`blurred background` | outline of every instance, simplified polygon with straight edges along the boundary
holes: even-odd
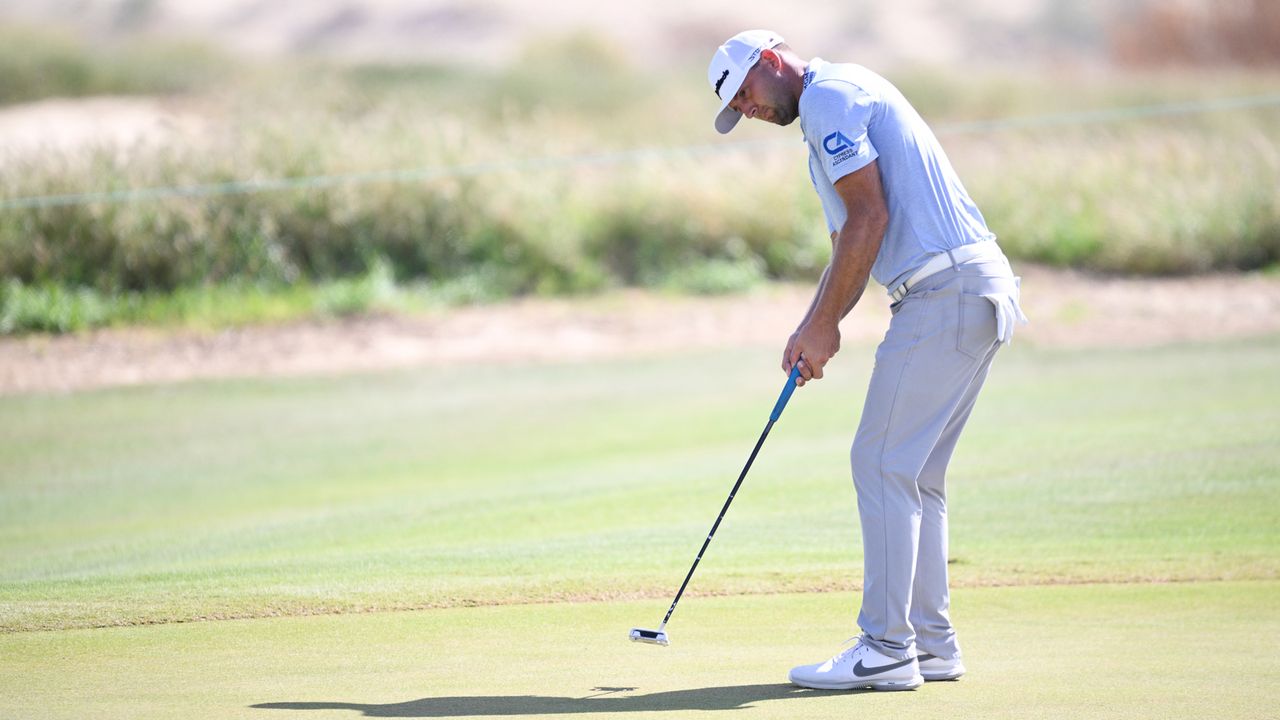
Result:
[[[773,28],[802,55],[864,64],[892,79],[928,120],[1018,272],[1029,323],[999,360],[949,471],[950,577],[976,680],[920,696],[923,717],[1276,717],[1280,655],[1236,651],[1280,632],[1280,373],[1280,0],[845,0],[841,2],[496,0],[0,0],[0,717],[319,717],[268,708],[331,709],[329,717],[501,715],[752,709],[752,717],[848,717],[848,698],[825,693],[782,702],[781,670],[851,634],[862,561],[847,451],[889,305],[874,287],[841,325],[843,348],[820,386],[795,393],[674,616],[678,641],[663,657],[618,650],[627,628],[659,619],[783,384],[779,355],[831,251],[799,129],[744,123],[727,138],[715,134],[705,65],[717,44],[743,28]]]
[[[0,333],[63,332],[112,325],[231,325],[289,318],[408,311],[532,295],[583,295],[636,286],[699,294],[735,292],[779,280],[812,280],[826,262],[828,241],[796,128],[747,127],[723,139],[710,128],[715,99],[705,86],[705,62],[716,45],[741,28],[777,29],[801,54],[866,64],[897,83],[930,121],[1009,255],[1021,260],[1108,274],[1160,276],[1275,269],[1280,254],[1280,4],[1270,0],[984,0],[960,4],[931,0],[816,2],[799,9],[768,2],[526,3],[509,0],[308,0],[0,0]]]

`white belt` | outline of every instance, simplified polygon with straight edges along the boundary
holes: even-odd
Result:
[[[888,292],[894,302],[901,301],[913,287],[923,280],[945,269],[979,259],[1000,260],[1007,260],[995,241],[980,241],[935,254],[905,281]]]

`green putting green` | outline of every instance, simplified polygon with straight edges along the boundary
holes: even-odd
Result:
[[[955,686],[928,686],[904,699],[795,692],[783,686],[790,665],[820,660],[852,633],[861,558],[847,454],[871,361],[871,348],[846,348],[822,381],[798,390],[731,508],[670,627],[674,645],[665,649],[627,643],[628,628],[656,626],[767,417],[783,381],[774,348],[745,348],[599,362],[439,368],[327,378],[223,381],[0,399],[0,717],[299,717],[264,704],[316,707],[300,717],[369,715],[374,717],[613,713],[683,716],[700,709],[751,707],[753,716],[808,717],[891,708],[960,717],[1254,716],[1276,705],[1274,634],[1280,555],[1280,338],[1138,350],[1059,351],[1017,345],[1002,354],[953,463],[949,481],[956,610],[973,674]]]
[[[669,648],[630,643],[626,630],[666,609],[661,601],[552,604],[11,634],[0,636],[0,716],[47,718],[256,718],[260,720],[315,720],[372,717],[701,717],[706,710],[747,718],[947,717],[952,718],[1269,718],[1280,701],[1280,657],[1267,649],[1280,629],[1275,609],[1280,583],[1269,581],[961,589],[955,595],[955,611],[970,673],[957,683],[929,683],[914,693],[804,691],[786,684],[788,668],[835,653],[852,628],[856,596],[851,593],[696,598],[679,608]]]

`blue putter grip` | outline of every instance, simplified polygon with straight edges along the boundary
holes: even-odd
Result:
[[[798,362],[793,368],[774,408],[770,417],[770,422],[775,422],[779,419],[791,396],[797,387],[796,382],[799,375]]]

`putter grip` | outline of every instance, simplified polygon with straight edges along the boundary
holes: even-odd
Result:
[[[776,422],[780,417],[796,387],[796,381],[799,376],[798,364],[793,367],[790,374],[775,406],[770,416],[770,422]]]

